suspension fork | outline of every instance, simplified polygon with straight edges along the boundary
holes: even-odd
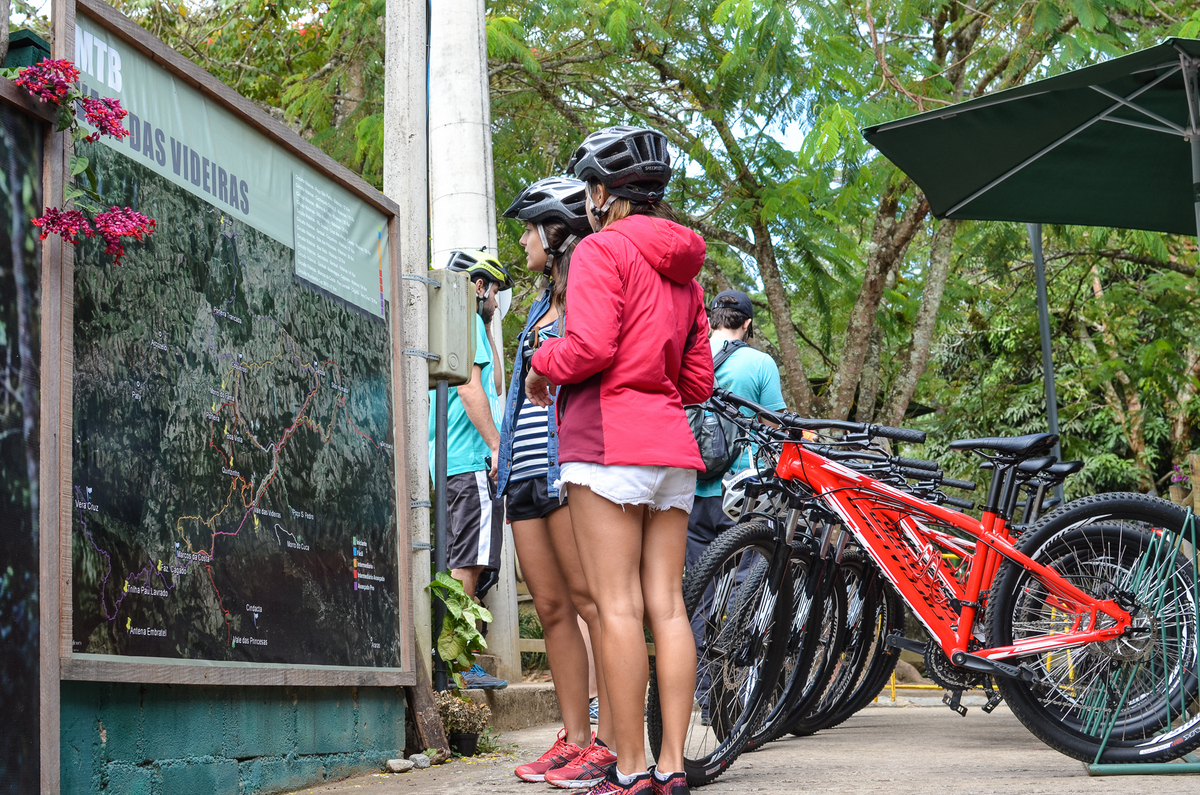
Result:
[[[770,560],[766,580],[766,593],[773,598],[760,600],[754,616],[754,631],[748,633],[747,642],[735,660],[738,665],[745,666],[757,657],[765,640],[770,621],[778,615],[781,600],[785,598],[790,601],[792,594],[782,594],[782,585],[791,560],[791,542],[800,518],[800,510],[792,507],[781,525],[776,518],[772,520],[776,530],[775,551]]]

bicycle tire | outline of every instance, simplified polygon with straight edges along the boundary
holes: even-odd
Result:
[[[840,567],[833,563],[827,563],[834,567],[828,593],[823,603],[819,622],[807,621],[805,625],[797,625],[805,619],[796,605],[790,633],[801,635],[797,645],[802,647],[804,655],[793,669],[788,681],[783,684],[783,694],[775,708],[768,711],[759,728],[751,737],[746,749],[754,751],[786,734],[796,719],[809,713],[826,689],[832,677],[846,639],[847,595],[845,580]],[[803,582],[796,587],[803,588]]]
[[[768,522],[760,519],[743,522],[718,536],[684,578],[684,601],[689,617],[701,625],[701,640],[697,649],[697,687],[684,747],[684,764],[689,786],[702,786],[718,778],[739,756],[765,708],[765,696],[774,688],[781,671],[790,618],[791,600],[778,598],[778,594],[792,592],[791,567],[785,567],[777,593],[772,593],[763,565],[776,554],[777,534]],[[657,759],[661,750],[663,729],[656,674],[652,671],[648,696],[647,727],[652,753]],[[750,660],[739,658],[738,651],[746,649],[753,633],[757,633],[758,653]]]
[[[905,621],[904,605],[901,599],[878,572],[874,578],[875,606],[870,618],[874,629],[863,638],[868,644],[865,664],[851,683],[841,701],[831,701],[824,704],[823,712],[809,716],[793,724],[789,731],[796,736],[805,736],[840,725],[874,700],[889,679],[900,657],[900,650],[886,644],[885,640],[890,634],[903,634]],[[864,562],[865,566],[874,566],[869,560]]]
[[[1135,632],[1118,639],[1020,658],[1039,676],[1035,683],[999,678],[997,686],[1015,716],[1039,739],[1062,753],[1088,763],[1167,762],[1200,747],[1200,680],[1197,676],[1197,588],[1195,567],[1172,547],[1188,513],[1171,502],[1138,494],[1107,494],[1082,498],[1043,518],[1029,532],[1019,548],[1036,561],[1061,573],[1084,591],[1109,598],[1118,593],[1135,602]],[[1004,562],[993,588],[989,638],[994,646],[1061,630],[1064,619],[1049,599],[1039,601],[1045,588],[1029,571],[1010,561]],[[1102,744],[1106,727],[1112,727],[1106,744]]]
[[[829,682],[811,709],[804,714],[793,714],[787,730],[799,737],[813,733],[832,712],[842,709],[872,659],[874,633],[879,600],[882,596],[878,577],[869,577],[862,551],[853,549],[846,552],[841,563],[841,570],[847,594],[847,617],[846,638],[840,655],[834,666]]]

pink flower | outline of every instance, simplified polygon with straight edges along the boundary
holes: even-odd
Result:
[[[58,60],[46,60],[20,70],[19,75],[15,81],[16,85],[24,87],[29,93],[43,101],[57,104],[68,95],[74,83],[79,79],[79,71],[72,62],[64,59]]]
[[[40,239],[44,240],[49,234],[58,234],[71,243],[78,243],[76,236],[82,232],[85,237],[91,237],[95,234],[82,213],[78,210],[64,211],[55,207],[48,207],[43,216],[31,220],[32,225],[41,228]]]
[[[122,121],[129,113],[121,107],[120,100],[115,98],[104,98],[96,99],[89,97],[82,97],[80,102],[85,112],[87,122],[97,128],[97,132],[87,136],[86,140],[91,141],[97,140],[102,133],[120,139],[130,135],[129,131],[123,126]]]
[[[106,243],[105,253],[113,254],[115,263],[119,264],[125,252],[122,238],[129,237],[139,242],[155,231],[156,221],[127,207],[120,208],[113,206],[110,211],[99,213],[94,218],[96,233],[103,237]]]

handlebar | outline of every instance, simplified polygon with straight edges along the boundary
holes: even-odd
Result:
[[[781,412],[773,411],[726,390],[716,389],[713,394],[714,398],[749,410],[755,413],[769,418],[783,426],[800,430],[840,430],[918,444],[926,442],[925,432],[908,429],[838,420],[803,418],[789,412]]]
[[[973,491],[977,488],[977,484],[973,481],[953,479],[954,478],[944,478],[940,481],[942,485],[967,491]]]
[[[941,499],[942,503],[966,510],[971,510],[975,508],[975,503],[968,500],[946,496]]]

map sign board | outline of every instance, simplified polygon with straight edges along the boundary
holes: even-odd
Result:
[[[146,242],[130,244],[119,266],[93,239],[75,247],[71,624],[71,659],[233,667],[401,669],[401,567],[399,563],[388,215],[305,158],[278,144],[209,94],[164,67],[81,9],[75,27],[76,61],[89,94],[119,98],[129,113],[130,138],[80,145],[104,205],[129,206],[157,220],[157,230]]]

